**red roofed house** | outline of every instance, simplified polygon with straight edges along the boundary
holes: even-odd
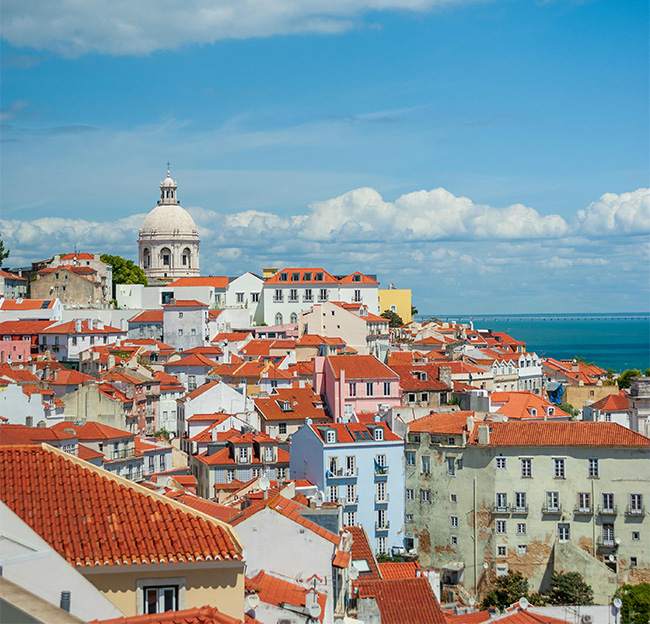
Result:
[[[541,363],[545,379],[545,387],[554,380],[562,384],[564,391],[562,400],[569,403],[576,409],[580,409],[588,402],[594,402],[612,394],[619,394],[618,384],[608,385],[603,385],[607,378],[607,372],[600,367],[573,360],[563,360],[559,361],[552,358],[547,358]]]
[[[159,341],[163,341],[163,310],[144,310],[128,320],[128,338],[135,339],[139,339],[152,338]]]
[[[196,389],[205,384],[207,375],[215,366],[215,362],[199,353],[193,353],[189,355],[181,355],[181,359],[170,360],[164,366],[165,372],[177,378],[182,385],[186,388],[188,392],[192,392]]]
[[[280,446],[280,441],[262,433],[241,433],[234,431],[229,437],[223,434],[215,441],[209,444],[206,452],[188,457],[190,468],[197,480],[197,494],[208,499],[212,499],[220,485],[229,484],[235,481],[246,482],[264,473],[271,479],[288,479],[289,465],[289,452]]]
[[[271,598],[271,588],[267,584],[275,583],[278,576],[299,584],[305,589],[312,587],[321,594],[326,594],[326,604],[321,604],[323,618],[318,618],[324,622],[331,622],[345,614],[345,600],[348,583],[348,567],[351,562],[349,554],[351,543],[350,534],[343,533],[340,514],[337,510],[330,510],[325,523],[325,509],[317,510],[288,499],[279,494],[269,494],[268,498],[255,501],[230,521],[246,545],[247,573],[255,577],[249,580],[250,587],[262,590],[261,601],[279,606],[279,602],[294,604],[288,600],[276,601]],[[256,616],[266,622],[276,622],[282,619],[264,619],[256,610]],[[277,587],[277,591],[289,591],[286,587]],[[298,599],[304,604],[304,595]],[[273,577],[265,578],[272,573]]]
[[[630,428],[630,409],[629,400],[626,395],[618,394],[611,394],[597,401],[585,404],[582,411],[582,421],[610,422],[615,422],[625,427]]]
[[[399,377],[399,385],[402,397],[401,401],[402,405],[410,407],[438,407],[442,405],[446,405],[452,391],[451,368],[443,366],[437,366],[425,362],[408,364],[394,364],[390,367]]]
[[[225,307],[229,310],[238,309],[243,309],[247,310],[249,319],[248,326],[255,325],[260,325],[263,321],[263,307],[261,304],[261,296],[264,280],[260,277],[250,272],[247,272],[235,278],[230,278],[226,289],[225,300]]]
[[[88,266],[60,265],[52,265],[37,271],[35,280],[30,284],[31,294],[36,299],[58,298],[64,306],[70,306],[88,308],[97,308],[107,305],[112,298],[112,294],[108,289],[106,283],[95,269]]]
[[[21,298],[27,296],[27,287],[28,283],[26,278],[21,275],[12,273],[8,271],[0,269],[0,298],[15,299]]]
[[[60,321],[62,316],[63,306],[58,298],[38,299],[16,298],[18,299],[0,298],[0,322],[6,321],[25,320],[39,321],[38,320]]]
[[[39,353],[39,333],[54,324],[54,320],[6,320],[0,323],[0,340],[3,344],[8,345],[8,350],[17,343],[26,344],[29,354],[35,355]],[[7,300],[0,299],[0,306]],[[23,348],[19,348],[20,353],[24,353]],[[29,361],[28,357],[22,361]]]
[[[0,447],[0,499],[86,578],[125,615],[131,616],[200,607],[207,604],[216,605],[222,613],[243,621],[244,593],[243,546],[232,527],[210,516],[181,504],[46,445],[42,447]]]
[[[79,361],[81,352],[95,345],[113,345],[120,339],[126,337],[126,332],[114,327],[106,325],[100,320],[87,320],[77,319],[64,323],[60,323],[39,331],[41,352],[50,351],[56,361]]]
[[[319,357],[314,360],[314,389],[317,394],[325,395],[331,413],[336,422],[352,419],[354,412],[376,412],[400,404],[399,376],[372,355],[357,355],[355,356],[339,356]]]
[[[441,569],[444,589],[453,591],[461,583],[471,594],[493,576],[512,570],[525,574],[533,591],[547,591],[552,571],[577,571],[590,581],[596,603],[606,604],[619,583],[635,580],[638,568],[650,568],[650,544],[644,539],[647,499],[650,494],[650,478],[647,468],[650,457],[650,439],[614,423],[546,420],[510,420],[506,422],[481,422],[464,412],[432,415],[410,423],[406,446],[406,535],[412,539],[421,566]]]
[[[493,392],[490,396],[490,411],[501,413],[508,419],[535,419],[544,420],[549,419],[566,420],[570,420],[570,415],[562,410],[557,406],[538,395],[531,392],[522,392]]]
[[[42,423],[48,426],[64,420],[64,404],[54,394],[53,390],[44,389],[34,384],[21,384],[15,383],[3,376],[0,370],[0,418],[6,418],[8,423],[35,426]]]

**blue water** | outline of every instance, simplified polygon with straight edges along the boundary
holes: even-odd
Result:
[[[488,315],[472,314],[475,329],[492,329],[496,331],[505,331],[515,338],[527,342],[527,351],[535,351],[539,356],[566,359],[581,355],[589,362],[621,372],[626,369],[636,368],[643,371],[650,366],[650,314],[574,314]],[[469,324],[470,315],[439,315],[417,315],[415,320],[424,320],[435,316],[441,320]]]

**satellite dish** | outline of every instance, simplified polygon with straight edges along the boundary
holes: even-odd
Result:
[[[486,562],[484,562],[483,567],[483,568],[487,570],[489,566],[490,565]]]
[[[613,601],[613,604],[616,609],[620,609],[622,606],[622,602],[620,598],[616,597]]]
[[[258,484],[259,488],[263,491],[267,491],[268,490],[270,486],[270,482],[267,476],[265,475],[261,475],[258,480]]]
[[[315,619],[320,617],[322,610],[321,611],[321,606],[316,602],[315,602],[307,607],[310,617],[315,618]]]
[[[613,554],[611,554],[608,556],[608,560],[611,562],[614,562],[615,560],[615,558]]]
[[[530,605],[529,601],[524,597],[521,597],[519,600],[519,605],[521,609],[526,610]]]
[[[359,570],[353,565],[349,567],[348,575],[350,580],[354,581],[358,579],[359,577]]]
[[[469,601],[469,605],[473,607],[475,604],[475,600],[474,598],[470,598]]]
[[[251,593],[246,596],[246,600],[247,604],[250,609],[255,609],[259,605],[260,599],[258,594],[256,593]]]
[[[620,545],[621,541],[620,537],[616,537],[615,539],[615,543],[617,546]]]

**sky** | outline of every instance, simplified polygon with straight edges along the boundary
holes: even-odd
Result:
[[[2,0],[0,233],[11,254],[3,266],[16,267],[71,250],[118,254],[137,261],[137,233],[146,214],[155,207],[169,160],[181,203],[193,216],[201,236],[201,273],[234,276],[266,267],[321,267],[333,274],[375,273],[384,287],[412,288],[414,305],[424,314],[497,313],[650,312],[650,248],[649,9],[647,1],[573,0],[183,0],[111,0]]]

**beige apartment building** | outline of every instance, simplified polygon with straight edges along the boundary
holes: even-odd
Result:
[[[580,571],[594,589],[595,600],[607,604],[619,583],[650,581],[650,527],[646,505],[650,492],[650,439],[612,422],[480,422],[464,414],[434,414],[410,423],[405,449],[406,524],[407,546],[418,552],[422,567],[440,569],[444,591],[467,598],[483,594],[489,581],[512,570],[522,572],[535,592],[548,589],[553,571]]]

